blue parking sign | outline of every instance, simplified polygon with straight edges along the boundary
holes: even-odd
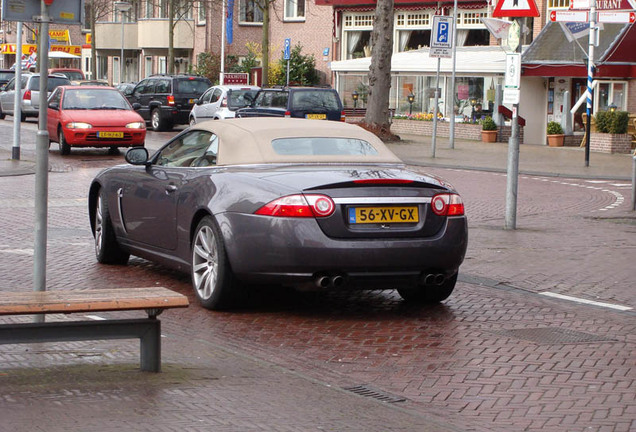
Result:
[[[448,30],[448,24],[445,22],[440,22],[437,34],[437,42],[442,43],[447,43],[449,39]]]
[[[439,48],[448,49],[452,48],[452,35],[454,22],[452,16],[433,16],[433,25],[431,35],[431,39],[430,48]]]
[[[291,38],[286,38],[284,41],[284,60],[290,60],[290,52]]]

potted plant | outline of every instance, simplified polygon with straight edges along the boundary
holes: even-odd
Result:
[[[497,134],[497,126],[492,117],[491,116],[487,116],[480,121],[482,128],[481,134],[482,138],[482,142],[496,142]]]
[[[547,133],[548,145],[552,147],[558,147],[563,146],[565,134],[564,136],[563,130],[560,123],[555,121],[550,121],[547,125]]]

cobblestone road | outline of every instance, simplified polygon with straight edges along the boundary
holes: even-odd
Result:
[[[635,308],[633,260],[636,232],[633,213],[627,211],[625,182],[522,176],[519,183],[518,230],[504,231],[503,224],[505,177],[497,173],[427,168],[454,183],[465,199],[470,223],[469,250],[455,294],[442,305],[434,307],[407,307],[394,292],[310,294],[276,290],[255,293],[246,308],[230,313],[209,312],[195,304],[188,277],[134,257],[126,267],[97,265],[94,258],[85,200],[88,184],[99,168],[122,160],[92,151],[74,153],[63,159],[52,150],[49,196],[48,290],[161,285],[188,295],[193,305],[185,310],[168,311],[162,316],[164,373],[156,375],[137,372],[138,345],[133,342],[88,342],[0,346],[0,431],[67,430],[96,431],[124,430],[393,431],[627,431],[636,430],[636,316],[634,312],[587,305],[546,297],[545,291]],[[33,176],[0,178],[0,291],[31,289],[33,234]]]

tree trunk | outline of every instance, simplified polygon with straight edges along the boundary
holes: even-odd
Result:
[[[168,3],[169,29],[169,36],[168,56],[167,61],[168,63],[167,67],[167,71],[170,75],[174,74],[174,30],[175,22],[174,18],[175,12],[175,7],[174,3],[178,0],[169,0]]]
[[[262,37],[262,81],[261,86],[265,87],[269,86],[269,38],[270,4],[270,0],[263,0],[263,14]]]
[[[97,67],[96,44],[95,32],[96,22],[96,15],[95,17],[96,12],[93,4],[90,10],[90,17],[89,17],[91,36],[91,63],[90,61],[91,74],[90,79],[97,79]]]
[[[371,36],[372,52],[371,64],[368,76],[369,80],[368,102],[364,121],[373,130],[381,132],[390,130],[389,111],[389,100],[391,84],[391,63],[393,44],[394,0],[377,0],[375,19]]]

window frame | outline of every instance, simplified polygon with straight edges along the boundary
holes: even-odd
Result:
[[[262,11],[258,5],[256,0],[239,0],[239,25],[254,26],[262,26],[263,22],[263,16]],[[246,8],[248,4],[252,5],[254,9],[254,18],[251,22],[246,19]],[[256,16],[260,14],[260,17]]]
[[[304,22],[306,19],[306,8],[307,4],[305,0],[284,0],[283,5],[283,22]],[[299,15],[299,10],[302,3],[302,15]],[[293,3],[295,6],[293,9],[291,6]]]

